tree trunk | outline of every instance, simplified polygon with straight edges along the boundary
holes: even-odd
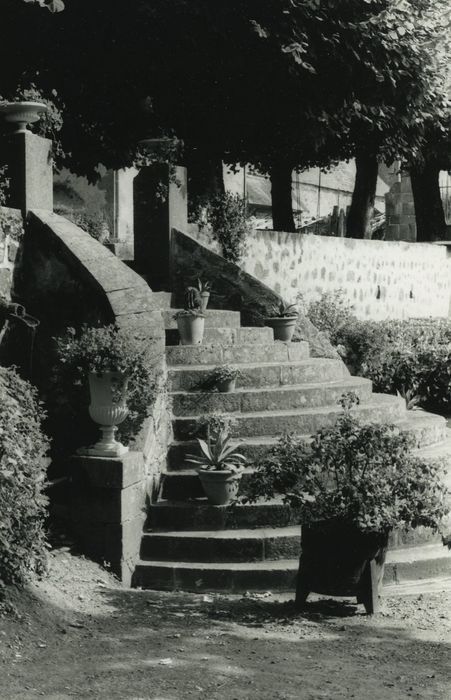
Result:
[[[280,163],[273,166],[270,173],[271,185],[272,211],[273,230],[292,232],[296,230],[293,214],[292,203],[292,168],[290,164],[284,163]]]
[[[346,230],[346,236],[360,239],[367,238],[371,238],[371,220],[373,215],[378,173],[378,162],[376,156],[361,152],[358,152],[356,156],[356,172],[354,188],[351,205],[348,214]]]
[[[446,232],[447,228],[439,184],[439,180],[440,166],[434,161],[428,161],[421,168],[413,167],[410,170],[411,181],[414,201],[417,233],[417,241],[422,242],[429,242],[446,239]]]

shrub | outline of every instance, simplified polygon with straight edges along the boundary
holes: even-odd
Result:
[[[13,369],[0,367],[0,395],[1,399],[0,418],[0,581],[4,584],[22,584],[31,573],[40,573],[45,569],[46,555],[46,542],[44,526],[47,500],[44,491],[47,462],[46,457],[48,442],[43,433],[41,427],[43,412],[37,400],[36,392],[30,384],[21,379]]]
[[[55,208],[55,213],[63,216],[82,229],[95,239],[104,244],[109,238],[109,233],[108,224],[105,216],[102,211],[96,212],[88,212],[84,210],[76,210],[63,206]]]
[[[281,493],[287,503],[299,510],[300,520],[306,524],[320,520],[338,519],[356,527],[363,532],[385,532],[398,527],[410,528],[422,526],[440,530],[442,521],[449,510],[446,504],[447,492],[442,480],[443,466],[437,462],[424,460],[413,455],[411,437],[387,423],[362,423],[351,413],[354,397],[344,395],[341,401],[343,410],[335,425],[318,431],[310,445],[298,436],[284,435],[259,466],[249,486],[248,499],[255,501],[260,497],[271,498]]]
[[[326,292],[322,293],[319,299],[312,301],[306,304],[302,294],[298,295],[298,300],[305,308],[305,313],[313,324],[318,330],[327,334],[331,342],[335,344],[337,334],[343,326],[347,325],[352,320],[356,320],[352,306],[345,297],[343,290],[340,289],[333,292]]]
[[[207,222],[211,226],[213,235],[220,244],[222,249],[223,258],[237,264],[246,252],[246,238],[251,230],[251,225],[247,217],[246,210],[246,200],[239,196],[226,192],[225,194],[217,195],[208,201],[205,209]]]

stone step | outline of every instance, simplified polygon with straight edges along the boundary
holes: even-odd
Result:
[[[451,439],[447,437],[446,420],[440,416],[420,411],[409,411],[401,421],[395,421],[396,426],[411,433],[417,445],[421,446],[420,454],[434,458],[446,457],[449,449],[451,455]],[[240,439],[232,440],[232,443],[239,444],[241,452],[251,461],[258,463],[277,442],[278,437],[260,436],[244,436]],[[175,470],[191,468],[189,464],[185,462],[185,455],[196,450],[197,444],[195,440],[186,440],[182,441],[174,440],[168,448],[168,469]],[[310,435],[303,435],[305,440],[309,439]]]
[[[163,310],[169,310],[171,306],[171,302],[172,294],[171,292],[159,291],[161,292],[152,292],[152,302],[155,308]]]
[[[433,543],[413,547],[389,550],[387,556],[384,574],[384,584],[390,585],[407,581],[437,578],[451,575],[451,552],[448,547],[438,543]]]
[[[342,361],[337,359],[315,358],[311,358],[297,362],[267,362],[249,363],[240,365],[241,376],[239,385],[243,388],[252,388],[275,387],[320,382],[337,381],[350,376],[346,367]],[[168,390],[172,392],[183,391],[199,391],[208,380],[215,365],[209,366],[182,366],[168,368]]]
[[[167,500],[180,501],[201,498],[205,495],[198,475],[195,469],[186,469],[171,472],[167,472],[162,475],[160,493],[161,498]],[[255,469],[251,467],[247,467],[243,473],[240,484],[239,494],[242,495],[247,492],[247,485],[252,478]]]
[[[274,342],[266,344],[258,344],[222,345],[205,344],[194,346],[175,345],[166,347],[166,359],[169,366],[181,366],[235,364],[265,362],[298,362],[309,358],[309,347],[307,342],[292,343]]]
[[[301,434],[312,434],[319,429],[333,425],[341,411],[341,407],[337,405],[332,405],[325,407],[225,414],[236,419],[233,429],[233,437],[254,436],[278,436],[288,432],[293,432]],[[405,412],[405,402],[401,397],[379,394],[374,394],[371,402],[359,405],[352,411],[363,420],[380,422],[401,420]],[[205,431],[203,418],[199,416],[177,417],[172,420],[175,440],[185,440],[195,437],[204,435]]]
[[[195,500],[181,501],[171,501],[161,500],[150,505],[148,523],[151,531],[170,530],[208,530],[251,529],[261,527],[284,527],[298,525],[299,518],[295,511],[283,504],[281,499],[247,504],[236,503],[231,506],[210,506],[205,498],[200,498]]]
[[[355,377],[333,382],[297,385],[273,388],[251,389],[244,389],[239,387],[233,392],[227,393],[211,392],[179,392],[171,394],[173,415],[178,416],[201,415],[212,413],[252,412],[267,410],[276,410],[293,408],[330,406],[335,404],[344,392],[354,391],[363,403],[370,400],[372,393],[372,385],[370,380]]]
[[[198,592],[211,591],[235,593],[242,593],[246,591],[290,591],[294,593],[298,568],[298,558],[245,562],[200,562],[140,561],[137,566],[133,585],[145,588],[165,590],[181,590]],[[433,544],[408,549],[388,551],[384,574],[383,582],[389,592],[391,586],[409,581],[440,580],[451,575],[451,552],[445,546]]]
[[[159,590],[180,590],[196,592],[212,591],[230,593],[242,593],[246,591],[265,591],[269,590],[288,591],[294,591],[298,566],[297,560],[292,559],[274,561],[227,563],[229,564],[199,562],[139,561],[134,574],[132,585],[136,587]]]
[[[206,327],[204,333],[203,344],[225,344],[223,345],[271,343],[274,342],[273,332],[272,328],[266,327],[250,327],[226,328]],[[179,341],[178,329],[174,328],[172,329],[166,329],[166,344],[169,346],[177,345]]]
[[[246,562],[285,559],[299,556],[301,527],[297,526],[281,528],[239,529],[216,531],[177,531],[145,533],[141,545],[141,559],[146,560],[210,562]]]
[[[240,327],[240,312],[224,310],[213,310],[207,309],[205,316],[205,328],[236,328]],[[163,310],[163,317],[166,330],[167,329],[177,329],[177,323],[173,316],[179,309],[169,309],[167,310]]]

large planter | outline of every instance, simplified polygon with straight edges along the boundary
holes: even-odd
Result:
[[[303,606],[310,592],[338,596],[356,596],[358,601],[363,603],[368,614],[378,610],[378,591],[382,579],[386,552],[388,544],[388,533],[363,533],[354,526],[342,521],[334,519],[302,526],[301,549],[296,595],[296,604],[298,608]]]
[[[188,315],[184,316],[179,316],[177,319],[177,324],[181,345],[194,345],[201,344],[203,339],[204,331],[205,317],[201,316]]]
[[[1,105],[0,106],[0,112],[6,121],[17,125],[16,130],[12,133],[23,133],[27,131],[27,125],[39,121],[41,115],[48,112],[48,106],[43,103],[28,101],[24,101],[20,102],[11,102]]]
[[[128,409],[126,403],[128,378],[125,374],[118,372],[105,372],[101,374],[89,373],[89,380],[90,398],[89,413],[91,417],[100,427],[102,437],[95,445],[82,451],[90,456],[109,457],[118,457],[128,452],[128,448],[115,439],[115,433],[118,425],[124,421],[128,414]]]
[[[242,474],[233,472],[229,470],[213,470],[199,469],[198,472],[204,491],[210,504],[220,506],[229,504],[236,499],[238,492]]]
[[[297,316],[290,317],[270,317],[265,319],[265,324],[273,329],[274,335],[274,339],[285,342],[290,342],[293,336],[297,320]]]

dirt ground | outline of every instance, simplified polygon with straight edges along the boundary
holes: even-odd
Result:
[[[451,587],[446,591],[385,598],[381,614],[368,618],[361,607],[350,602],[313,598],[303,615],[294,613],[291,601],[277,599],[272,595],[233,597],[123,590],[115,579],[99,566],[62,548],[52,552],[50,575],[24,593],[13,592],[0,609],[0,696],[2,700],[37,698],[105,698],[167,700],[203,698],[211,700],[351,699],[362,700],[403,700],[411,698],[451,700]]]

